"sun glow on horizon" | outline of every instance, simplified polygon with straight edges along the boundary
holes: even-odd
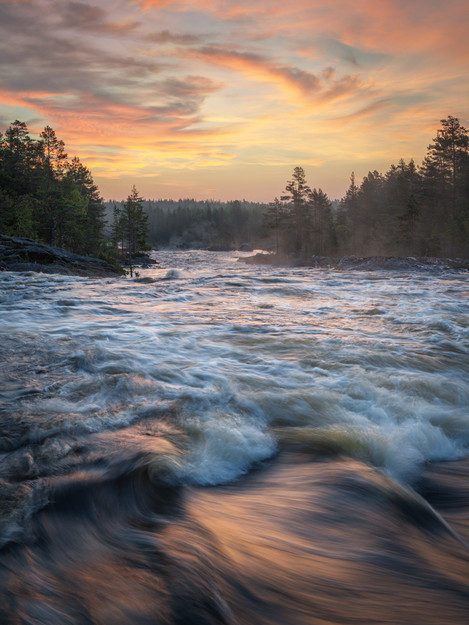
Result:
[[[384,170],[400,158],[421,160],[441,118],[451,113],[469,126],[467,66],[469,42],[463,27],[466,9],[462,0],[451,0],[442,6],[418,0],[411,5],[403,0],[336,2],[296,0],[286,5],[278,0],[252,2],[237,0],[228,6],[217,0],[155,0],[63,3],[58,0],[0,1],[0,130],[16,119],[26,121],[33,135],[49,124],[65,142],[69,155],[77,155],[90,169],[105,198],[124,196],[134,182],[145,197],[186,197],[270,201],[280,193],[294,166],[306,166],[311,185],[321,187],[333,198],[344,194],[352,170],[360,177],[375,169]]]

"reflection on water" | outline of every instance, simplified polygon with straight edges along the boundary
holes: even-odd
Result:
[[[47,624],[208,623],[466,623],[469,611],[467,452],[469,442],[468,275],[449,274],[360,273],[247,266],[236,262],[236,255],[201,252],[157,252],[158,266],[141,272],[155,281],[99,280],[35,274],[0,273],[2,439],[0,443],[0,489],[4,503],[0,517],[1,623]]]

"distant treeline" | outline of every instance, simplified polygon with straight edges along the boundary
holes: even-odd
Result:
[[[384,174],[377,171],[370,172],[358,184],[352,172],[349,187],[343,199],[332,202],[322,190],[308,186],[303,168],[296,167],[282,195],[269,204],[252,203],[238,200],[230,202],[198,201],[191,199],[145,201],[143,205],[148,217],[150,243],[155,247],[204,248],[214,245],[238,247],[243,243],[299,256],[320,255],[370,255],[469,256],[469,143],[468,132],[455,117],[449,116],[442,123],[421,165],[401,160]],[[108,202],[108,214],[112,215],[113,206],[122,203]]]
[[[179,200],[157,200],[143,201],[142,205],[148,217],[148,238],[153,248],[172,247],[181,249],[206,248],[211,246],[236,247],[247,242],[260,242],[266,237],[266,228],[264,214],[270,205],[243,201],[222,202],[213,200],[199,201],[192,199],[181,199]],[[110,222],[115,210],[122,211],[123,202],[111,201],[106,203]]]
[[[385,173],[371,172],[358,184],[353,173],[344,198],[332,202],[322,190],[308,186],[303,168],[296,167],[281,196],[268,205],[236,200],[230,202],[183,200],[143,200],[134,187],[126,202],[103,202],[89,170],[76,157],[68,160],[63,143],[50,127],[46,127],[37,140],[31,139],[25,122],[15,121],[0,138],[0,233],[24,236],[81,253],[117,256],[147,248],[147,238],[153,247],[202,248],[213,246],[238,247],[244,243],[298,256],[323,255],[372,255],[469,256],[469,134],[456,117],[447,116],[434,138],[421,165],[401,160]]]

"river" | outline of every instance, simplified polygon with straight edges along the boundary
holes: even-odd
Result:
[[[158,265],[140,271],[139,282],[129,278],[97,279],[30,273],[0,272],[1,431],[0,454],[0,622],[5,625],[228,625],[467,624],[469,615],[469,273],[448,272],[342,271],[245,265],[237,260],[239,253],[179,252],[153,252]]]

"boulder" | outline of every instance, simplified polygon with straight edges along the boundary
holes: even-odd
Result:
[[[119,275],[118,269],[103,260],[88,256],[79,255],[63,249],[40,243],[27,238],[0,235],[0,269],[10,271],[34,271],[44,273],[55,273],[69,275],[108,277]]]
[[[206,249],[211,252],[228,252],[235,251],[236,248],[226,245],[213,245]]]
[[[275,266],[290,267],[328,268],[339,270],[350,270],[373,271],[377,270],[398,271],[409,271],[435,273],[440,273],[446,271],[469,271],[469,259],[454,259],[430,257],[397,257],[375,256],[365,257],[349,256],[336,258],[315,255],[305,258],[295,258],[279,254],[259,253],[253,256],[241,257],[237,260],[250,264],[266,264]]]

